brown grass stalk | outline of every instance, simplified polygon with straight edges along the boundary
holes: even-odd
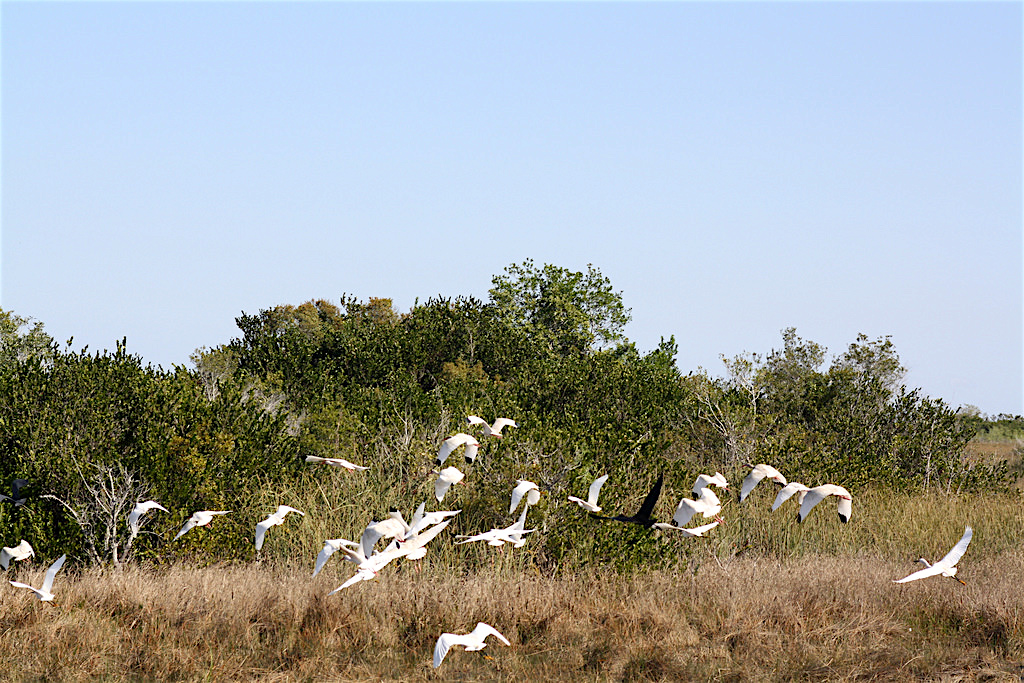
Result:
[[[597,570],[552,578],[497,569],[464,575],[427,556],[422,573],[408,566],[390,567],[379,578],[329,597],[325,595],[352,572],[338,562],[313,580],[306,570],[274,566],[132,567],[119,571],[70,571],[57,577],[55,604],[41,604],[24,591],[0,589],[0,679],[20,681],[43,680],[564,680],[1018,680],[1024,673],[1023,553],[1005,552],[973,561],[963,571],[967,587],[940,577],[900,587],[890,582],[913,569],[907,563],[866,558],[807,555],[783,561],[760,558],[711,558],[686,571],[661,571],[626,577]],[[493,643],[481,652],[452,651],[440,670],[431,669],[431,651],[441,631],[469,631],[478,620],[493,624],[513,642],[512,648]],[[43,567],[18,568],[21,580],[40,581]]]

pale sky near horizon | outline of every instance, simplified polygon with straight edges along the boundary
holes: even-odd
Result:
[[[10,2],[0,2],[0,307],[41,321],[56,339],[103,350],[126,336],[129,351],[164,367],[187,363],[193,350],[233,339],[237,314],[319,298],[390,296],[400,311],[432,296],[487,295],[492,276],[527,258],[583,271],[590,262],[609,278],[633,313],[625,334],[645,351],[674,334],[680,369],[725,374],[718,356],[778,349],[787,326],[839,355],[858,335],[890,336],[908,372],[905,383],[954,406],[975,405],[988,414],[1024,414],[1022,187],[1022,5],[1016,2],[674,3]]]

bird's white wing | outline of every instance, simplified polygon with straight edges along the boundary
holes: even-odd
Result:
[[[432,540],[450,524],[451,520],[445,520],[425,531],[408,539],[405,544],[410,545],[410,551],[424,546]]]
[[[445,469],[438,473],[439,475],[438,479],[435,483],[435,495],[440,503],[450,487],[464,479],[464,474],[453,466]]]
[[[410,528],[401,515],[396,509],[388,518],[375,523],[374,526],[379,530],[383,537],[398,539],[402,538]]]
[[[518,426],[516,422],[509,418],[497,418],[491,428],[491,432],[498,436],[501,436],[501,432],[504,427],[510,427],[517,428]]]
[[[25,540],[23,539],[14,549],[17,554],[21,556],[17,559],[23,559],[29,556],[34,556],[34,550],[30,544]]]
[[[699,501],[711,506],[718,506],[719,510],[721,507],[721,501],[710,487],[705,487],[700,490]]]
[[[379,522],[374,522],[367,526],[362,535],[360,541],[361,551],[366,558],[370,558],[374,553],[376,545],[380,538],[390,538],[397,539],[404,536],[406,526],[393,517]]]
[[[511,644],[507,638],[506,638],[493,627],[486,623],[482,622],[479,622],[470,634],[473,638],[481,643],[483,643],[487,636],[492,635],[496,637],[506,645],[510,646]]]
[[[523,537],[527,534],[532,533],[537,529],[529,530],[521,529],[523,530],[509,531],[506,532],[506,541],[512,543],[515,548],[523,547],[526,543],[526,539]]]
[[[717,526],[720,522],[716,521],[706,525],[690,528],[679,527],[669,523],[659,522],[653,524],[652,527],[665,531],[676,531],[681,532],[684,537],[699,537],[711,529]]]
[[[744,479],[741,485],[740,501],[742,502],[756,486],[765,476],[764,472],[760,469],[755,467]]]
[[[9,551],[14,550],[7,547],[2,547],[4,548],[0,548],[0,566],[6,571],[9,567],[10,560],[13,558],[13,554]]]
[[[444,464],[448,457],[454,450],[456,446],[450,438],[444,440],[440,446],[436,460],[438,466]]]
[[[150,500],[138,503],[129,515],[129,525],[132,530],[133,534],[138,535],[140,525],[139,521],[142,516],[152,510],[157,509],[168,512],[165,508],[155,501]]]
[[[899,580],[894,580],[893,583],[905,583],[933,576],[941,574],[944,568],[934,564],[933,566],[917,571]]]
[[[811,510],[826,497],[830,494],[825,491],[820,490],[824,487],[815,487],[806,492],[798,514],[798,521],[801,522],[805,519]]]
[[[677,526],[682,527],[689,523],[693,516],[699,512],[699,504],[693,500],[685,498],[681,499],[673,516],[673,520]]]
[[[295,508],[285,505],[279,505],[276,512],[282,519],[289,513],[297,513],[301,516],[305,516],[305,513]]]
[[[439,514],[433,512],[425,515],[420,514],[418,518],[414,515],[413,522],[403,536],[407,540],[413,538],[423,530],[442,521],[455,513],[443,513]]]
[[[569,495],[567,499],[571,502],[576,502],[580,507],[594,512],[598,511],[596,505],[584,500],[574,496]]]
[[[838,501],[837,511],[843,523],[848,523],[852,515],[852,499],[848,498],[844,498],[840,497]]]
[[[273,524],[275,517],[271,516],[271,517],[257,524],[255,535],[255,546],[256,550],[260,550],[264,542],[265,535],[267,531]]]
[[[497,533],[502,530],[491,530],[489,531],[471,535],[459,535],[455,537],[460,540],[455,541],[455,545],[464,544],[484,540],[490,541],[494,536]]]
[[[433,667],[438,668],[444,660],[450,649],[454,645],[465,645],[466,636],[449,633],[442,633],[435,646],[433,657]]]
[[[130,514],[129,512],[128,520],[129,526],[132,532],[133,536],[138,534],[139,530],[139,519],[142,514],[137,506]]]
[[[438,453],[437,460],[437,466],[443,464],[450,454],[457,448],[463,445],[473,444],[478,445],[474,437],[464,433],[458,433],[447,438],[443,441]]]
[[[185,522],[185,523],[173,540],[176,540],[181,537],[186,533],[196,526],[196,522],[193,517]]]
[[[779,484],[784,486],[788,483],[786,477],[777,469],[769,465],[763,463],[756,466],[763,472],[763,475]]]
[[[710,485],[713,479],[712,475],[700,474],[695,481],[692,491],[693,495],[697,496],[703,488]]]
[[[763,478],[767,477],[784,486],[788,483],[783,475],[775,468],[762,463],[754,466],[741,485],[740,501],[742,502],[753,489]]]
[[[315,577],[322,569],[329,558],[335,551],[333,547],[326,543],[324,547],[318,554],[315,563],[314,571],[312,575]]]
[[[42,598],[44,595],[42,591],[30,585],[14,581],[9,581],[10,584],[15,587],[28,589],[34,592],[38,597]]]
[[[466,444],[464,453],[464,457],[467,463],[471,463],[474,462],[478,454],[479,444],[475,442]]]
[[[65,562],[67,555],[63,555],[54,562],[46,572],[41,590],[47,593],[52,593],[52,587],[56,573],[58,572]]]
[[[342,458],[333,458],[328,460],[332,465],[339,466],[351,470],[366,470],[370,468],[358,465]]]
[[[417,526],[420,523],[424,516],[425,510],[425,500],[418,507],[414,513],[411,521],[410,528],[415,530]]]
[[[361,546],[357,544],[355,547],[342,547],[337,549],[345,555],[345,559],[357,565],[358,566],[365,562],[367,558],[363,552]]]
[[[476,425],[480,424],[487,425],[486,421],[479,417],[475,415],[471,415],[467,417],[466,422],[470,425]]]
[[[693,537],[701,537],[707,532],[713,529],[719,525],[719,521],[714,521],[714,522],[700,526],[687,529],[680,529],[684,536]]]
[[[439,503],[441,502],[451,486],[451,482],[444,477],[439,477],[435,482],[435,496]]]
[[[605,482],[609,479],[609,475],[606,474],[596,479],[589,488],[587,501],[592,505],[596,506],[600,491]]]
[[[967,526],[964,534],[958,542],[940,561],[936,562],[934,566],[946,569],[955,566],[964,554],[971,541],[973,534],[972,528]]]
[[[535,505],[539,502],[540,492],[536,484],[527,480],[519,480],[516,487],[512,491],[509,514],[512,514],[518,506],[524,495],[527,496],[527,505]]]
[[[356,583],[373,579],[375,576],[374,572],[360,570],[337,588],[328,593],[328,596],[332,595]]]
[[[511,502],[509,512],[509,514],[512,514],[518,506],[527,489],[525,488],[523,484],[518,484],[513,490],[511,494]]]
[[[317,556],[313,576],[316,576],[322,569],[329,557],[338,550],[344,547],[351,549],[356,549],[360,548],[360,544],[340,538],[338,539],[329,539],[325,541],[324,547]],[[357,564],[361,561],[366,558],[361,558]]]
[[[520,516],[516,522],[505,529],[505,531],[513,532],[522,531],[525,527],[525,523],[527,515],[529,508],[525,506]]]
[[[358,566],[360,569],[374,572],[378,572],[388,564],[397,559],[406,555],[413,550],[410,544],[405,544],[401,546],[389,549],[383,552],[376,553]]]
[[[13,547],[16,559],[23,560],[31,555],[35,555],[36,553],[29,544],[29,542],[22,538],[22,542]]]
[[[364,558],[370,557],[373,553],[377,542],[383,535],[381,528],[375,523],[371,523],[364,531],[360,539],[360,546]]]
[[[799,491],[805,492],[810,489],[804,485],[798,482],[790,482],[780,490],[775,500],[771,509],[774,511],[778,509],[783,503]]]

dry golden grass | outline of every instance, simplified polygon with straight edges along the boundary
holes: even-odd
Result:
[[[462,576],[427,558],[422,574],[402,567],[328,598],[326,594],[352,572],[338,563],[311,580],[307,569],[248,566],[129,568],[121,572],[90,571],[57,575],[55,604],[41,604],[25,591],[0,590],[0,676],[6,680],[406,680],[756,680],[1019,680],[1024,673],[1024,601],[1019,583],[1024,575],[1024,553],[1007,551],[963,564],[967,587],[941,577],[899,587],[890,582],[913,569],[907,562],[811,555],[784,561],[751,558],[709,559],[696,571],[656,572],[627,577],[597,571],[556,578],[500,569]],[[482,652],[453,651],[438,671],[431,669],[431,651],[440,632],[470,630],[478,620],[490,622],[510,639],[513,647],[491,644]],[[43,567],[19,570],[22,579],[40,580]]]
[[[602,535],[616,543],[629,538],[623,525],[603,523],[543,499],[530,518],[539,529],[525,548],[500,554],[483,545],[453,546],[447,530],[422,562],[422,572],[401,563],[387,568],[378,579],[326,596],[354,571],[336,556],[316,578],[309,577],[323,538],[357,534],[366,514],[343,507],[344,495],[324,488],[321,505],[306,499],[308,516],[267,538],[268,559],[260,566],[241,556],[238,564],[198,567],[185,554],[166,564],[104,571],[66,566],[55,582],[56,603],[42,604],[25,590],[0,588],[0,680],[32,681],[241,680],[293,681],[556,680],[589,681],[672,680],[949,680],[1021,680],[1024,674],[1024,506],[1019,495],[893,494],[871,490],[855,494],[852,524],[839,525],[832,501],[823,502],[802,525],[794,524],[795,504],[770,514],[775,488],[766,486],[741,505],[730,499],[722,512],[729,522],[701,540],[665,534],[649,548],[664,557],[680,559],[674,569],[620,574],[567,557],[558,564],[542,557],[543,538],[563,524],[575,526],[584,557],[583,539]],[[959,567],[966,586],[941,577],[899,586],[891,582],[913,571],[916,557],[940,558],[961,536],[965,523],[975,528],[974,540]],[[482,652],[453,651],[438,672],[431,668],[431,651],[440,632],[467,632],[478,621],[490,622],[510,639],[513,647],[491,644]],[[45,565],[19,565],[7,576],[39,585]],[[676,501],[666,496],[658,513],[667,517]]]

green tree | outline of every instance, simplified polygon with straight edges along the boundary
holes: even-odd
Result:
[[[43,323],[17,315],[12,312],[0,309],[0,363],[7,364],[16,361],[22,361],[36,357],[46,359],[50,357],[53,340],[44,330]]]
[[[631,319],[630,310],[623,305],[621,292],[615,292],[609,280],[597,268],[588,264],[586,273],[576,272],[549,264],[538,269],[529,258],[521,264],[513,264],[505,268],[505,274],[493,277],[490,299],[504,318],[523,326],[533,335],[543,340],[550,350],[560,355],[606,347],[625,339],[622,330]]]
[[[906,371],[901,364],[890,337],[886,336],[871,341],[862,332],[842,355],[835,360],[832,367],[836,369],[848,368],[854,371],[861,383],[877,382],[885,391],[892,393],[900,386]]]

